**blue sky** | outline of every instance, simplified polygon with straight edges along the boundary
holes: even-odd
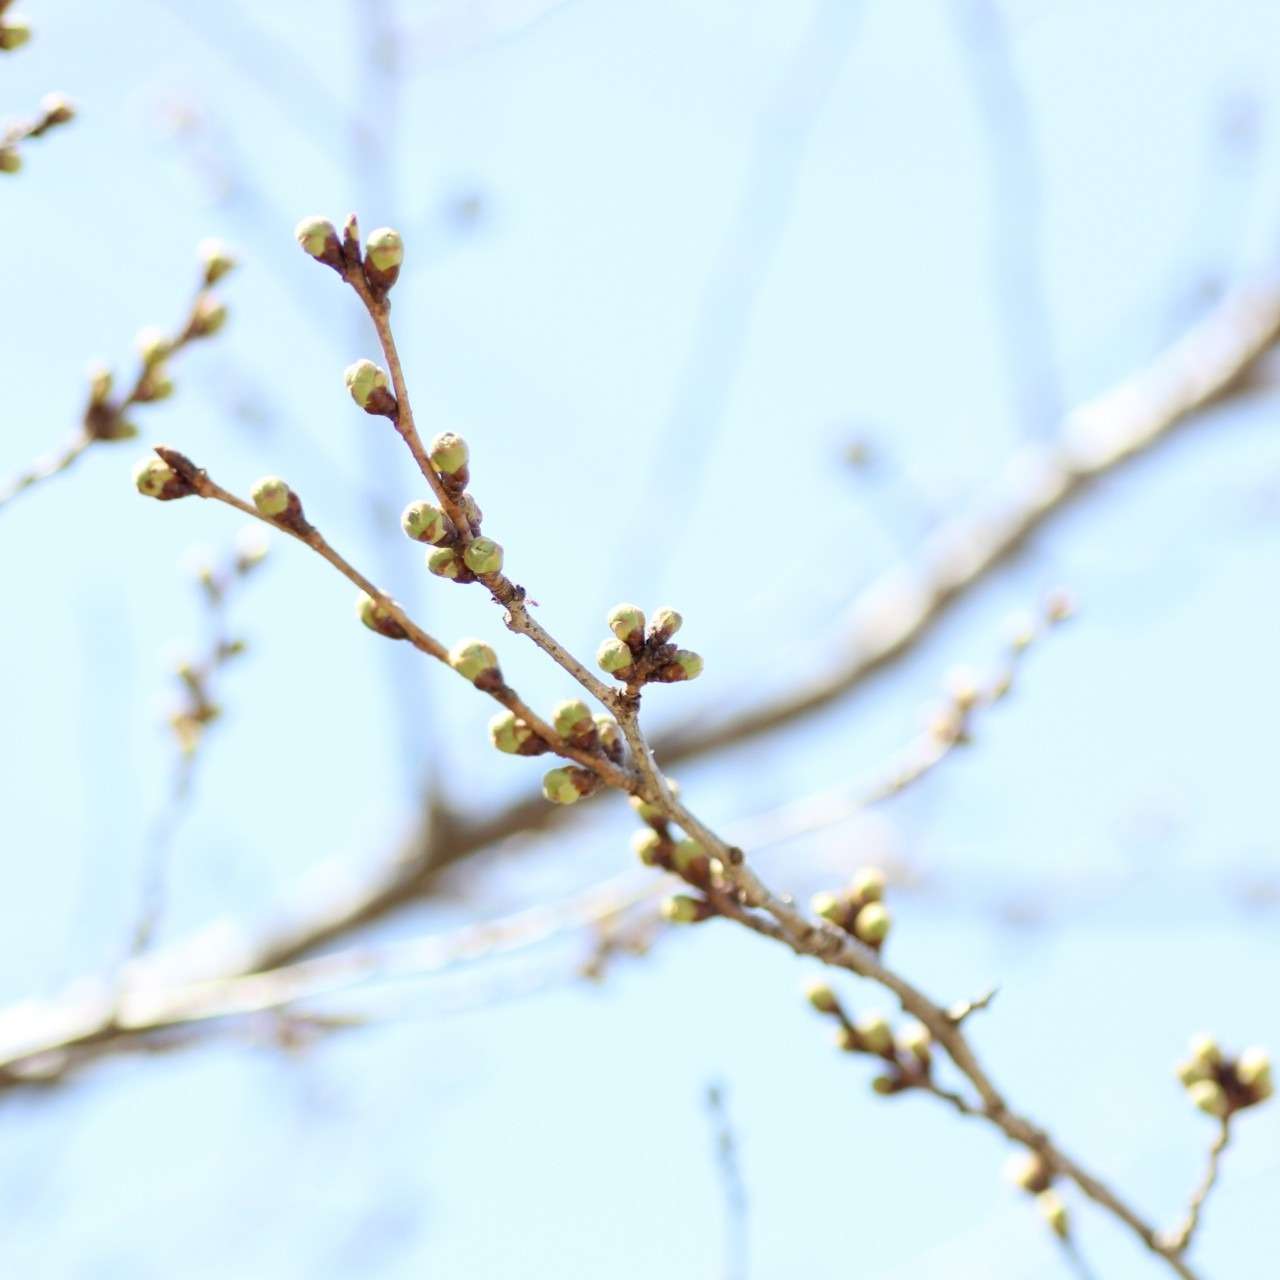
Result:
[[[194,283],[194,244],[216,234],[239,247],[226,332],[175,365],[176,398],[138,416],[148,439],[174,443],[240,492],[268,471],[290,479],[323,529],[447,641],[478,634],[499,642],[505,670],[538,706],[571,694],[563,675],[514,643],[482,596],[430,580],[394,520],[420,487],[392,432],[352,408],[340,372],[374,347],[349,298],[295,248],[292,224],[312,212],[401,227],[409,248],[394,310],[419,420],[468,435],[485,521],[558,636],[590,653],[616,600],[675,604],[708,668],[696,685],[656,689],[646,712],[660,726],[792,684],[832,652],[857,589],[912,550],[935,514],[972,503],[1026,433],[1026,368],[1046,410],[1090,396],[1155,352],[1194,313],[1203,287],[1266,269],[1277,244],[1280,10],[1259,3],[1004,5],[1013,89],[993,127],[973,77],[992,55],[943,3],[781,4],[767,0],[399,5],[400,90],[369,86],[368,23],[351,4],[48,3],[30,7],[37,38],[3,62],[0,109],[17,114],[55,87],[80,103],[76,124],[28,147],[24,173],[4,183],[0,472],[14,470],[73,430],[90,357],[128,367],[135,330],[179,317]],[[1002,1182],[1003,1143],[920,1099],[873,1099],[861,1064],[837,1055],[798,993],[810,970],[757,939],[716,926],[669,939],[596,990],[568,979],[581,940],[458,977],[353,994],[324,1006],[376,1016],[297,1059],[234,1036],[187,1053],[107,1063],[57,1093],[5,1100],[0,1186],[13,1210],[0,1253],[14,1274],[39,1277],[708,1276],[722,1271],[721,1204],[703,1092],[724,1081],[750,1200],[752,1277],[1054,1277],[1068,1274],[1034,1214]],[[1280,450],[1266,388],[1205,417],[1065,512],[887,677],[799,727],[678,775],[700,814],[724,823],[867,773],[913,734],[951,665],[991,663],[1010,613],[1067,584],[1080,616],[1032,654],[1015,695],[985,721],[977,743],[900,803],[764,855],[773,881],[806,894],[887,850],[919,878],[897,897],[893,961],[942,1000],[1002,986],[974,1039],[1010,1095],[1162,1222],[1173,1221],[1199,1173],[1211,1126],[1182,1100],[1170,1067],[1195,1029],[1280,1050],[1274,893],[1273,731]],[[0,896],[0,997],[43,995],[116,961],[134,919],[147,829],[162,806],[173,755],[163,725],[169,668],[200,636],[190,548],[226,548],[239,527],[223,509],[143,503],[128,480],[140,447],[104,448],[2,514],[5,893]],[[541,770],[488,748],[482,699],[354,624],[348,588],[295,546],[281,546],[232,609],[251,652],[231,673],[173,861],[161,940],[227,919],[269,921],[325,866],[357,877],[394,855],[429,769],[477,811],[528,790]],[[384,936],[441,929],[571,891],[628,866],[626,807],[607,798],[571,833],[500,853]],[[1280,1119],[1265,1110],[1244,1117],[1197,1249],[1207,1276],[1239,1274],[1277,1250]],[[1162,1275],[1110,1223],[1074,1202],[1084,1251],[1102,1275]],[[851,435],[869,440],[878,466],[858,474],[841,461]],[[858,1007],[887,1002],[846,984]]]

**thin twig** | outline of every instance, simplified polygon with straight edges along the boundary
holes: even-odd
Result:
[[[1216,1184],[1220,1169],[1221,1158],[1230,1143],[1231,1130],[1229,1117],[1222,1117],[1215,1139],[1210,1148],[1206,1168],[1201,1181],[1192,1196],[1183,1223],[1175,1231],[1168,1233],[1165,1238],[1167,1246],[1176,1254],[1182,1254],[1187,1250],[1198,1227],[1205,1204]]]
[[[737,1141],[728,1111],[723,1085],[717,1081],[708,1085],[705,1096],[715,1141],[715,1153],[725,1207],[725,1280],[746,1280],[749,1273],[749,1201],[739,1162]]]

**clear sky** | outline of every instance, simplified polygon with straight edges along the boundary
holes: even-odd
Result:
[[[145,439],[172,442],[242,493],[263,472],[288,477],[318,524],[443,638],[492,638],[514,683],[540,706],[571,694],[564,676],[505,636],[484,596],[430,579],[395,519],[420,486],[392,431],[350,405],[341,369],[374,346],[348,295],[297,250],[291,227],[305,213],[397,225],[409,246],[394,310],[419,420],[466,433],[485,521],[556,634],[590,653],[616,600],[677,606],[706,675],[650,696],[651,724],[671,724],[790,685],[829,659],[857,589],[918,547],[938,515],[973,503],[1019,443],[1156,352],[1224,284],[1273,266],[1280,224],[1280,8],[1259,2],[1006,2],[993,29],[987,5],[924,0],[401,1],[389,50],[373,39],[375,4],[29,0],[34,41],[0,61],[0,111],[19,115],[53,88],[80,104],[75,124],[25,148],[25,171],[0,183],[0,476],[73,431],[90,357],[129,368],[135,330],[179,318],[194,286],[196,241],[217,234],[238,246],[227,330],[174,365],[175,399],[138,413]],[[670,937],[593,988],[571,978],[581,937],[476,972],[350,994],[317,1006],[372,1018],[296,1057],[237,1033],[181,1054],[111,1061],[59,1090],[0,1102],[0,1267],[21,1277],[477,1277],[701,1280],[724,1273],[723,1210],[704,1091],[723,1082],[748,1190],[752,1280],[1019,1280],[1070,1275],[1035,1214],[1001,1179],[1004,1143],[925,1100],[873,1098],[864,1064],[838,1054],[798,992],[810,970],[762,940],[717,925]],[[700,813],[724,823],[866,774],[916,732],[949,667],[993,662],[1011,612],[1067,585],[1080,615],[1032,654],[1012,698],[984,721],[976,743],[899,803],[768,852],[771,879],[803,895],[880,856],[911,872],[895,899],[894,963],[943,1001],[1002,988],[973,1037],[1007,1092],[1162,1223],[1174,1221],[1199,1175],[1213,1126],[1186,1104],[1170,1069],[1194,1030],[1280,1051],[1274,757],[1280,472],[1276,395],[1265,387],[1203,418],[1058,517],[887,677],[797,728],[678,774]],[[118,960],[135,917],[148,830],[163,807],[174,755],[163,722],[172,666],[201,636],[191,548],[222,554],[239,528],[223,508],[141,501],[128,478],[142,444],[105,447],[2,513],[0,999],[47,995]],[[167,880],[162,943],[225,919],[270,921],[319,868],[359,877],[394,856],[430,772],[475,812],[528,791],[542,770],[489,749],[483,699],[354,623],[349,589],[299,547],[280,545],[231,611],[250,652],[229,674]],[[564,835],[504,851],[377,937],[441,930],[571,891],[631,866],[626,806],[607,797]],[[1207,1277],[1250,1275],[1280,1251],[1280,1106],[1243,1117],[1197,1249]],[[1100,1276],[1162,1276],[1116,1227],[1072,1198],[1083,1249]],[[888,1004],[848,982],[841,989],[857,1008]],[[866,471],[844,461],[855,437],[872,451]]]

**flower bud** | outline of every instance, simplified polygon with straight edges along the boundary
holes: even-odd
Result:
[[[889,933],[892,921],[889,911],[880,902],[872,902],[860,908],[855,919],[853,932],[860,940],[869,945],[876,946],[882,944]]]
[[[207,238],[199,243],[197,251],[202,267],[205,286],[211,286],[230,272],[236,265],[236,260],[227,245],[219,239]]]
[[[573,738],[595,728],[589,709],[579,700],[566,700],[557,705],[553,714],[553,724],[560,737]]]
[[[1228,1098],[1222,1087],[1216,1080],[1207,1079],[1196,1082],[1188,1089],[1188,1096],[1194,1105],[1207,1114],[1221,1118],[1228,1114]]]
[[[620,728],[612,717],[603,713],[599,713],[593,716],[593,721],[602,747],[610,756],[620,757],[624,747],[624,741]]]
[[[614,638],[603,642],[597,652],[597,664],[605,671],[620,680],[625,680],[631,671],[634,659],[630,648],[621,640]]]
[[[391,228],[383,227],[370,232],[366,241],[366,256],[379,271],[387,272],[402,265],[404,255],[403,242],[399,232]]]
[[[593,778],[586,770],[572,767],[563,767],[550,770],[543,778],[543,794],[552,803],[567,805],[576,803],[593,789]]]
[[[706,919],[709,908],[704,900],[687,895],[680,894],[666,898],[661,905],[661,913],[664,919],[673,924],[691,924]]]
[[[682,838],[674,845],[673,864],[677,872],[683,875],[705,875],[709,870],[709,862],[701,844],[691,838]]]
[[[436,436],[431,443],[429,453],[432,464],[440,472],[454,476],[467,466],[469,459],[469,448],[463,437],[451,432],[445,432]]]
[[[197,300],[192,312],[189,328],[192,338],[199,338],[213,335],[223,327],[227,317],[227,308],[222,302],[207,294],[201,294]]]
[[[879,1095],[887,1096],[900,1092],[903,1086],[900,1080],[891,1076],[881,1075],[874,1078],[871,1083],[872,1090]]]
[[[631,806],[646,823],[657,823],[666,821],[665,811],[659,806],[650,803],[639,796],[632,795],[627,798]],[[673,797],[678,796],[680,791],[679,784],[671,779],[665,779],[666,787]]]
[[[928,1030],[922,1023],[912,1020],[904,1024],[899,1030],[896,1040],[897,1047],[904,1053],[911,1055],[923,1063],[927,1063],[930,1059],[931,1036]]]
[[[491,741],[499,751],[509,754],[520,754],[523,747],[535,736],[532,729],[512,712],[504,711],[492,717],[489,726]]]
[[[295,228],[295,238],[306,253],[316,259],[324,261],[340,257],[340,245],[336,229],[330,221],[321,217],[307,217],[298,222]]]
[[[64,124],[73,120],[77,112],[74,103],[62,93],[53,92],[43,95],[40,104],[40,112],[46,127]]]
[[[18,149],[12,145],[5,147],[0,147],[0,173],[18,173],[22,167],[22,156]]]
[[[660,834],[649,826],[635,832],[631,838],[631,847],[643,864],[650,866],[659,865],[659,855],[665,842]]]
[[[837,895],[828,891],[821,891],[811,898],[810,905],[813,913],[833,923],[839,923],[844,911],[845,904]]]
[[[139,331],[135,339],[136,346],[145,366],[149,367],[164,361],[172,353],[172,343],[169,337],[159,328],[148,326]]]
[[[887,1019],[877,1011],[871,1011],[858,1019],[855,1025],[858,1034],[868,1052],[881,1055],[889,1053],[893,1046],[893,1035]]]
[[[406,633],[391,613],[368,594],[362,592],[357,595],[356,605],[357,615],[362,623],[371,630],[387,638],[394,639],[404,639]]]
[[[851,893],[860,902],[864,904],[880,901],[883,897],[886,879],[884,872],[878,868],[868,867],[859,870],[855,875],[851,885]]]
[[[499,676],[498,661],[495,651],[487,644],[478,640],[459,641],[449,652],[448,658],[451,666],[462,676],[473,683],[478,683],[487,677],[493,679]]]
[[[1191,1059],[1206,1068],[1211,1070],[1221,1064],[1222,1057],[1221,1051],[1216,1039],[1207,1033],[1199,1033],[1193,1037],[1190,1043]]]
[[[1241,1052],[1235,1066],[1235,1075],[1241,1086],[1265,1097],[1270,1096],[1273,1088],[1271,1059],[1265,1049],[1254,1047]]]
[[[354,402],[368,413],[385,415],[394,410],[396,402],[391,390],[387,372],[368,359],[360,359],[348,366],[344,373],[344,380]]]
[[[94,438],[103,441],[116,441],[136,438],[139,434],[139,428],[133,423],[118,417],[114,417],[94,431]]]
[[[693,651],[679,649],[673,656],[672,661],[662,670],[662,677],[667,682],[681,682],[695,679],[702,673],[704,664],[701,656]]]
[[[179,479],[174,472],[160,457],[152,456],[144,459],[135,466],[133,473],[134,484],[140,494],[157,498],[162,498],[169,487]]]
[[[149,366],[144,375],[139,381],[134,393],[134,400],[140,403],[148,403],[168,399],[173,393],[174,385],[168,376],[163,363],[156,363]]]
[[[1212,1078],[1212,1071],[1202,1063],[1194,1059],[1189,1059],[1178,1064],[1175,1070],[1181,1083],[1188,1088],[1201,1081]]]
[[[7,51],[13,51],[25,45],[31,36],[31,29],[28,22],[17,15],[0,20],[0,50]]]
[[[481,537],[466,543],[463,554],[464,563],[474,574],[483,575],[499,573],[503,567],[504,554],[501,545],[492,539]]]
[[[805,990],[806,997],[815,1010],[825,1014],[834,1014],[839,1010],[840,1005],[832,989],[826,984],[820,981],[816,981],[809,984]]]
[[[607,625],[617,639],[638,649],[643,642],[644,637],[645,617],[643,611],[634,605],[624,603],[614,607],[607,616]]]
[[[402,514],[401,522],[403,530],[410,539],[424,543],[439,544],[452,533],[452,524],[444,512],[434,505],[425,501],[415,501],[407,506]]]
[[[1052,1173],[1042,1156],[1035,1152],[1028,1152],[1012,1156],[1006,1166],[1005,1172],[1010,1181],[1025,1190],[1034,1194],[1038,1194],[1048,1189],[1052,1179]]]
[[[268,476],[260,479],[255,483],[251,491],[251,498],[257,510],[263,515],[269,518],[278,518],[288,510],[293,496],[290,488],[280,477]]]
[[[113,374],[109,368],[101,364],[92,364],[88,370],[90,399],[92,404],[97,405],[105,403],[110,396],[113,386]]]
[[[1036,1195],[1037,1207],[1048,1226],[1059,1238],[1066,1239],[1069,1233],[1069,1220],[1066,1207],[1055,1191],[1047,1189]]]
[[[662,607],[654,612],[650,621],[649,638],[654,644],[664,644],[680,629],[683,620],[681,614],[668,607]]]
[[[428,553],[426,559],[429,571],[434,575],[453,580],[458,578],[462,570],[462,562],[453,547],[442,547]]]

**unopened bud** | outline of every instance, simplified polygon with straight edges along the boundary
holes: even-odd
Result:
[[[189,326],[190,335],[194,338],[208,337],[216,333],[223,327],[227,317],[227,308],[222,302],[207,294],[202,294],[197,300],[193,310]]]
[[[90,366],[88,373],[91,404],[102,404],[108,399],[113,388],[113,375],[110,369],[100,363]]]
[[[543,794],[552,803],[567,805],[576,803],[593,789],[592,776],[583,769],[570,767],[561,767],[550,771],[543,777]]]
[[[336,229],[330,220],[319,217],[309,217],[301,220],[295,227],[295,238],[306,253],[316,259],[323,260],[335,254],[340,254],[340,245]]]
[[[1207,1114],[1220,1118],[1226,1115],[1228,1108],[1228,1098],[1222,1087],[1216,1080],[1207,1079],[1196,1082],[1188,1090],[1188,1096],[1195,1106]]]
[[[1264,1048],[1254,1047],[1242,1051],[1236,1063],[1235,1070],[1236,1077],[1241,1085],[1264,1098],[1271,1095],[1273,1088],[1271,1059]]]
[[[0,173],[7,173],[11,174],[19,172],[22,167],[22,157],[18,149],[13,146],[0,147]]]
[[[558,704],[553,713],[553,724],[560,737],[572,738],[594,729],[594,723],[589,710],[581,700],[567,700]]]
[[[1028,1152],[1011,1157],[1006,1166],[1005,1172],[1010,1181],[1025,1190],[1034,1194],[1038,1194],[1048,1189],[1052,1179],[1052,1173],[1042,1156],[1034,1152]]]
[[[357,597],[356,608],[359,619],[369,629],[385,637],[393,639],[405,639],[405,632],[399,623],[389,611],[372,597],[362,591]]]
[[[625,680],[630,672],[634,661],[633,655],[629,647],[620,640],[613,638],[603,642],[597,652],[597,663],[603,670],[621,680]]]
[[[284,514],[288,510],[293,494],[288,484],[278,477],[268,476],[262,478],[255,483],[251,491],[251,498],[256,508],[262,515],[274,519]]]
[[[806,988],[806,996],[810,1004],[818,1011],[825,1014],[834,1014],[839,1010],[840,1005],[832,989],[826,984],[818,980],[809,984]]]
[[[681,649],[676,651],[671,662],[663,671],[663,677],[669,682],[681,682],[695,679],[702,673],[704,664],[701,656],[693,651]]]
[[[931,1035],[926,1027],[918,1021],[909,1021],[900,1028],[896,1040],[898,1048],[903,1052],[913,1056],[923,1063],[927,1063],[930,1058]]]
[[[496,677],[498,673],[498,661],[495,651],[487,644],[478,640],[468,640],[460,642],[451,649],[448,656],[450,664],[459,674],[473,683],[478,683],[483,679]]]
[[[691,924],[706,919],[709,908],[704,900],[687,895],[675,895],[664,899],[661,908],[661,914],[668,922],[676,924]]]
[[[43,96],[40,103],[41,116],[47,126],[61,125],[69,122],[75,118],[76,111],[74,103],[62,93],[52,92]]]
[[[855,1025],[859,1036],[868,1051],[872,1053],[882,1055],[887,1053],[893,1048],[893,1034],[887,1019],[877,1011],[871,1011],[858,1019]]]
[[[433,544],[439,544],[452,533],[452,525],[443,511],[431,503],[424,501],[416,501],[406,506],[401,519],[402,527],[407,536],[416,541]]]
[[[503,549],[499,543],[486,537],[479,537],[467,543],[463,553],[464,564],[476,575],[494,574],[501,571],[504,559]]]
[[[639,647],[644,638],[645,617],[643,611],[638,606],[623,603],[614,607],[607,616],[607,625],[617,639],[631,646]]]
[[[872,902],[861,908],[858,912],[854,922],[854,934],[867,945],[876,946],[882,944],[889,933],[892,921],[889,911],[880,902]]]
[[[657,805],[651,803],[639,796],[632,795],[628,797],[630,805],[646,823],[664,822],[667,816],[664,809]],[[673,797],[678,796],[680,789],[678,783],[671,779],[665,779],[666,787]]]
[[[366,255],[380,271],[388,271],[401,265],[404,257],[403,241],[398,231],[385,227],[371,231],[366,242]]]
[[[391,392],[388,374],[371,360],[361,359],[348,366],[344,373],[344,380],[353,400],[359,407],[372,414],[386,415],[394,411],[395,399]]]
[[[451,432],[446,432],[436,436],[431,443],[429,452],[431,461],[437,471],[450,475],[455,475],[467,466],[469,459],[469,448],[463,437]]]
[[[499,751],[510,754],[520,754],[523,747],[535,737],[533,730],[512,712],[504,711],[494,716],[489,725],[491,741]]]
[[[209,287],[229,273],[236,265],[236,260],[227,245],[219,239],[207,238],[199,243],[197,253],[202,266],[204,283]]]
[[[1060,1238],[1065,1239],[1069,1236],[1069,1219],[1066,1207],[1055,1191],[1049,1189],[1041,1192],[1036,1196],[1038,1209],[1050,1229]]]
[[[434,575],[455,581],[460,575],[463,567],[461,559],[453,547],[442,547],[428,553],[426,558],[428,569]]]
[[[631,847],[642,862],[648,866],[658,865],[658,859],[664,843],[662,836],[656,831],[648,826],[635,832],[631,838]]]
[[[135,343],[144,364],[149,367],[159,363],[166,359],[172,352],[172,340],[159,328],[149,326],[140,330],[136,336]]]
[[[837,895],[828,891],[822,891],[812,896],[810,903],[811,909],[816,915],[837,924],[844,912],[845,904]]]
[[[598,713],[593,716],[593,722],[596,728],[600,743],[606,752],[611,755],[620,755],[624,746],[624,740],[620,728],[612,717],[603,713]]]
[[[12,51],[24,46],[31,37],[31,29],[29,23],[22,17],[15,15],[0,20],[0,50],[7,51]]]
[[[165,494],[178,480],[176,473],[162,459],[153,456],[143,460],[134,468],[133,477],[136,488],[143,495],[162,499]]]
[[[1220,1048],[1215,1038],[1207,1033],[1199,1033],[1192,1038],[1190,1045],[1191,1059],[1209,1070],[1215,1068],[1221,1063],[1222,1057]]]
[[[856,899],[864,904],[880,901],[883,897],[886,880],[884,872],[878,868],[868,867],[859,870],[855,875],[851,885],[851,892]]]
[[[650,621],[649,637],[656,644],[664,644],[680,629],[683,620],[681,615],[676,611],[668,607],[661,607],[654,612]]]

